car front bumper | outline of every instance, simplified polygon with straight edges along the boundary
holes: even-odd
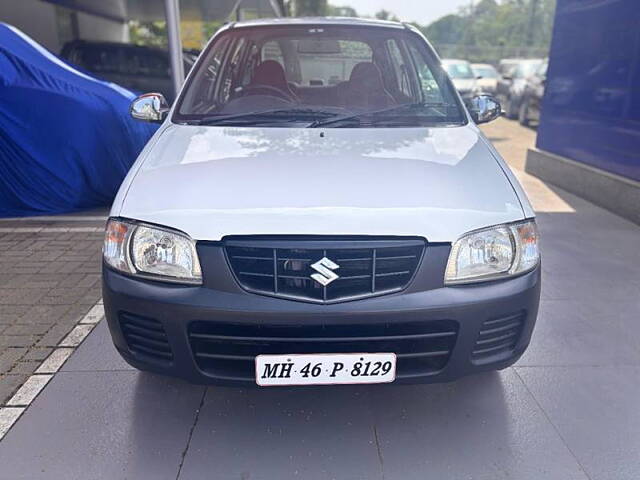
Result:
[[[183,378],[194,383],[237,385],[242,386],[255,385],[254,362],[256,354],[393,352],[398,355],[396,383],[421,383],[450,381],[468,374],[504,368],[514,363],[528,347],[536,319],[540,293],[540,268],[515,278],[475,285],[448,287],[431,283],[418,273],[412,285],[403,292],[379,297],[333,304],[316,304],[263,296],[246,292],[236,285],[222,255],[217,264],[218,275],[213,283],[205,278],[205,285],[196,287],[165,284],[131,277],[103,267],[103,294],[106,317],[115,346],[126,361],[137,368]],[[432,268],[446,259],[448,249],[431,262],[424,262],[422,269]],[[439,277],[442,272],[438,270],[432,278]]]

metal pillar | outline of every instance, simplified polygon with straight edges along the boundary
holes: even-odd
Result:
[[[169,55],[170,59],[171,75],[176,95],[179,91],[184,81],[184,69],[182,49],[182,44],[180,34],[180,23],[179,0],[165,0],[165,12],[167,25],[168,45]]]

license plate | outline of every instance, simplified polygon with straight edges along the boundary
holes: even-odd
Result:
[[[395,381],[396,363],[396,355],[392,353],[351,353],[347,354],[304,354],[282,355],[258,355],[255,361],[257,385],[264,386],[324,385],[351,384],[389,383]]]

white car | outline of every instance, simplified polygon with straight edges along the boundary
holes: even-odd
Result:
[[[471,98],[482,91],[478,82],[478,76],[473,70],[470,63],[468,61],[455,59],[443,59],[442,64],[452,81],[455,87],[463,99],[467,100]]]
[[[529,342],[537,315],[540,287],[538,240],[532,207],[508,167],[476,125],[499,116],[501,107],[489,96],[474,97],[466,109],[433,50],[417,30],[405,24],[352,19],[289,19],[231,23],[216,34],[198,60],[171,110],[159,94],[147,94],[134,101],[131,114],[140,119],[163,122],[127,176],[114,202],[105,237],[103,283],[105,313],[116,348],[136,368],[178,376],[194,382],[239,385],[291,385],[446,381],[475,372],[505,368],[521,356]]]
[[[489,64],[472,64],[471,67],[477,79],[477,84],[480,91],[486,93],[495,94],[498,80],[500,75],[493,65]]]

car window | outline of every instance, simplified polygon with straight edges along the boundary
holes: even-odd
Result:
[[[444,66],[447,72],[452,79],[469,79],[476,78],[469,64],[465,62],[452,62],[450,63],[444,63]]]
[[[120,73],[122,65],[122,56],[119,48],[115,48],[111,46],[90,46],[83,50],[82,61],[83,65],[90,71],[98,73]]]
[[[420,90],[423,96],[423,101],[430,103],[435,103],[446,102],[441,90],[429,66],[428,61],[423,55],[421,51],[417,48],[415,44],[409,44],[409,50],[419,78],[420,84]]]
[[[475,75],[487,79],[494,79],[498,77],[498,73],[493,67],[487,66],[473,66],[472,69]]]
[[[292,42],[299,58],[301,75],[300,83],[304,85],[313,86],[335,85],[348,80],[355,66],[362,62],[372,62],[372,50],[366,43],[353,40],[324,40],[311,42],[307,39],[299,39]],[[313,51],[317,48],[318,52]]]
[[[274,60],[278,62],[284,66],[284,56],[282,52],[281,48],[278,42],[274,41],[271,41],[266,43],[262,49],[262,61],[270,60]]]
[[[541,62],[529,61],[527,62],[523,62],[518,65],[514,72],[514,78],[526,78],[533,74],[539,66]]]
[[[499,73],[502,75],[511,75],[514,73],[514,69],[517,67],[517,63],[516,63],[512,61],[509,61],[505,62],[501,62],[498,68]]]
[[[139,48],[129,49],[125,52],[124,72],[132,75],[138,75],[146,77],[169,77],[169,64],[167,55],[163,55],[163,53],[151,50],[147,50]]]
[[[199,121],[212,116],[231,116],[294,108],[301,117],[298,121],[318,119],[332,115],[392,109],[383,121],[377,118],[372,127],[391,122],[395,126],[417,126],[436,123],[452,124],[466,121],[462,108],[445,75],[439,67],[434,53],[421,37],[404,29],[327,26],[318,28],[295,26],[245,27],[224,31],[211,43],[183,91],[174,116],[175,121]],[[274,113],[269,119],[259,118],[256,123],[282,126],[288,121],[296,123],[295,115],[279,115]],[[250,124],[251,120],[248,116],[243,122]],[[423,103],[438,103],[427,107]]]
[[[198,78],[194,83],[193,88],[189,89],[185,97],[185,102],[193,106],[193,110],[204,111],[216,106],[215,100],[217,97],[228,98],[231,83],[230,79],[224,80],[220,73],[223,57],[228,52],[229,42],[229,38],[225,38],[215,44],[211,50],[205,66],[199,71]],[[217,96],[216,92],[217,88],[220,92]]]
[[[411,92],[409,83],[408,70],[401,51],[396,40],[395,39],[391,39],[386,42],[393,69],[395,84],[396,88],[404,94],[410,96]]]

